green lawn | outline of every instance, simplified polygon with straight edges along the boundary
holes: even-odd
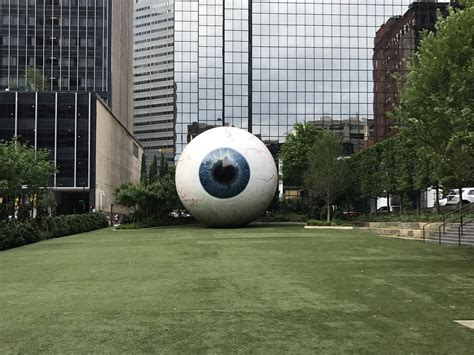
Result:
[[[309,231],[297,226],[282,227],[260,227],[232,230],[216,230],[192,227],[117,232],[106,230],[44,242],[0,253],[0,353],[157,353],[343,353],[449,353],[472,354],[474,350],[474,331],[454,323],[457,319],[474,319],[474,249],[423,244],[418,242],[389,239],[355,231]]]

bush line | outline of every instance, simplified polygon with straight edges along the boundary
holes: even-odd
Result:
[[[40,226],[33,222],[22,222],[15,220],[0,221],[0,251],[10,249],[44,240],[72,235],[104,228],[108,226],[108,222],[106,216],[101,213],[91,213],[79,215],[67,215],[55,217],[47,217]]]

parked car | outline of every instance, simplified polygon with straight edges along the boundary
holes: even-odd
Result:
[[[462,190],[462,200],[464,204],[470,203],[474,203],[474,187],[463,187]],[[447,205],[454,205],[459,204],[459,191],[458,189],[454,189],[449,191],[449,193],[447,197]]]
[[[362,212],[354,211],[343,211],[342,214],[345,217],[355,217],[363,215],[363,213]]]
[[[377,213],[386,213],[390,212],[389,207],[387,206],[382,206],[377,209]]]
[[[445,207],[448,201],[448,199],[446,198],[442,198],[444,199],[440,199],[438,202],[439,206],[443,207],[444,205]]]

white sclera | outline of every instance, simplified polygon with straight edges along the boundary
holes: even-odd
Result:
[[[187,210],[201,223],[214,227],[233,227],[244,226],[253,221],[264,213],[274,197],[278,181],[276,166],[273,157],[265,145],[255,136],[242,129],[230,127],[219,127],[204,132],[191,141],[182,153],[176,167],[176,186],[179,197]],[[199,176],[199,169],[204,158],[211,152],[220,148],[231,148],[238,152],[246,159],[250,169],[250,179],[245,189],[239,194],[231,198],[221,199],[210,195],[201,184]]]

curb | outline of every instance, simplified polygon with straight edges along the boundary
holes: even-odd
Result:
[[[355,228],[351,226],[306,226],[303,228],[308,229],[315,229],[315,230],[319,229],[323,230],[327,229],[338,230],[352,230]]]

